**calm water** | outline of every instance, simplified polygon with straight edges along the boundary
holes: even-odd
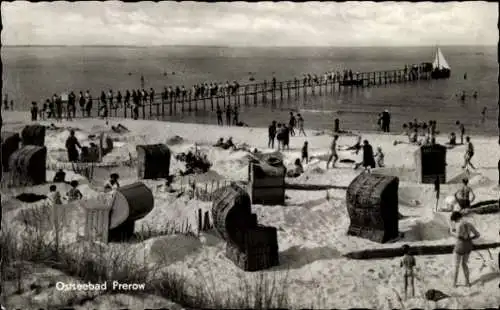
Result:
[[[242,83],[248,83],[249,72],[254,72],[255,81],[270,80],[274,72],[278,80],[293,79],[294,76],[301,77],[303,73],[321,73],[329,69],[346,68],[361,72],[366,71],[398,69],[407,64],[433,61],[434,49],[430,47],[369,48],[249,48],[189,47],[163,47],[141,48],[109,47],[3,47],[2,51],[3,71],[3,94],[7,93],[17,109],[27,109],[31,101],[41,101],[56,93],[71,90],[80,91],[89,89],[95,98],[103,89],[121,90],[140,87],[140,75],[144,74],[147,88],[152,87],[159,91],[166,85],[190,85],[200,82],[238,80]],[[417,118],[421,120],[436,119],[441,131],[455,130],[454,122],[459,119],[467,125],[469,132],[497,134],[498,72],[497,47],[441,47],[443,53],[452,68],[452,76],[449,80],[429,81],[360,89],[343,89],[327,95],[295,99],[284,103],[271,113],[269,107],[242,108],[241,119],[252,126],[266,126],[272,119],[286,120],[290,109],[300,110],[306,121],[306,126],[317,128],[331,128],[333,119],[339,117],[342,121],[342,127],[353,130],[376,130],[377,113],[386,108],[392,112],[395,128],[400,128],[401,124]],[[171,120],[182,121],[215,123],[213,112],[194,112],[189,115],[177,116]],[[458,101],[454,95],[464,90],[471,95],[474,90],[479,92],[478,100],[469,99],[464,103]],[[484,106],[488,111],[485,124],[481,124],[481,111]],[[463,79],[466,72],[467,80]]]

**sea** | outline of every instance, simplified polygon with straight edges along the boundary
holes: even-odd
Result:
[[[14,110],[28,110],[32,101],[42,102],[56,93],[90,90],[95,98],[101,91],[135,89],[141,86],[140,76],[144,76],[146,89],[152,87],[159,93],[166,86],[184,85],[187,89],[194,84],[202,82],[223,82],[237,80],[241,84],[250,84],[249,78],[254,76],[255,82],[270,81],[274,75],[277,80],[291,80],[295,77],[300,78],[306,73],[322,75],[325,71],[348,69],[357,72],[400,69],[407,65],[433,61],[436,47],[215,47],[193,46],[149,47],[45,46],[15,47],[2,47],[3,81],[2,94],[14,101]],[[274,120],[286,122],[290,111],[301,113],[305,120],[305,126],[314,129],[332,129],[334,118],[339,118],[342,129],[354,131],[377,131],[378,114],[386,108],[392,115],[391,131],[401,131],[402,125],[415,119],[422,121],[437,120],[439,132],[457,131],[456,120],[462,121],[470,134],[493,135],[498,134],[497,121],[499,88],[497,46],[440,46],[442,52],[451,67],[451,78],[443,80],[428,80],[363,88],[343,87],[327,93],[295,97],[272,106],[241,106],[240,119],[250,126],[264,127]],[[215,113],[211,110],[179,114],[162,118],[168,121],[208,123],[216,123]],[[468,94],[465,101],[459,100],[456,95],[464,91]],[[486,107],[486,116],[483,121],[481,111]],[[471,96],[476,90],[478,94],[477,100]]]

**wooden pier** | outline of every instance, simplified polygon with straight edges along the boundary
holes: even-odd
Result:
[[[195,97],[192,91],[187,91],[186,95],[174,96],[168,96],[163,92],[156,92],[152,101],[148,95],[146,99],[141,99],[138,116],[141,119],[160,119],[167,116],[174,116],[192,112],[201,111],[215,112],[218,105],[224,111],[229,104],[231,107],[250,106],[268,106],[273,109],[279,101],[280,106],[285,102],[297,99],[301,97],[306,98],[310,96],[327,96],[336,92],[342,87],[357,88],[362,88],[401,83],[410,83],[415,81],[431,79],[430,72],[425,72],[422,66],[414,69],[400,69],[396,70],[353,73],[352,78],[338,74],[327,78],[318,76],[318,80],[304,78],[285,81],[264,81],[260,83],[241,84],[235,92],[219,92],[215,95],[209,95],[207,90],[204,95]],[[112,103],[107,102],[109,117],[119,117],[130,118],[134,117],[132,97],[130,104],[126,108],[123,98],[121,103],[117,104],[115,97]],[[93,98],[93,110],[90,117],[95,117],[103,105],[99,98]],[[76,118],[84,117],[77,106]],[[78,106],[78,101],[74,104]]]

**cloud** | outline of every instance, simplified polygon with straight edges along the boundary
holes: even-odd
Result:
[[[498,4],[485,2],[412,3],[398,2],[375,3],[371,2],[306,2],[302,3],[286,2],[232,2],[207,3],[186,1],[182,2],[167,1],[158,3],[148,2],[127,3],[116,1],[47,2],[37,3],[14,1],[1,4],[3,21],[2,44],[13,45],[109,45],[240,45],[259,46],[304,45],[312,46],[325,45],[349,46],[394,45],[492,45],[498,43]]]

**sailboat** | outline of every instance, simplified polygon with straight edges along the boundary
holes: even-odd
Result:
[[[437,47],[434,61],[432,64],[432,68],[431,77],[434,79],[445,79],[450,77],[451,73],[451,69],[449,65],[443,55],[441,49]]]

